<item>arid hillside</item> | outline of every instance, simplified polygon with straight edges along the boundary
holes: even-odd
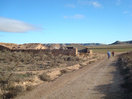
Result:
[[[52,49],[50,50],[55,49],[64,49],[67,47],[63,44],[47,44],[35,43],[31,43],[21,44],[7,43],[0,43],[0,45],[6,47],[10,49],[38,49],[36,50],[41,49]]]
[[[14,49],[47,49],[47,47],[42,44],[38,43],[31,43],[27,44],[21,44],[13,48]]]
[[[7,43],[0,43],[0,45],[1,45],[10,49],[46,49],[49,48],[43,45],[44,44],[37,43],[33,43],[21,44]]]
[[[49,52],[45,53],[41,52],[42,51],[36,53],[32,52],[15,51],[7,50],[5,48],[7,47],[3,47],[6,50],[0,50],[0,93],[0,98],[4,97],[4,99],[9,99],[18,95],[23,92],[31,90],[36,86],[42,83],[44,82],[42,81],[50,81],[55,79],[65,73],[76,70],[94,62],[103,57],[96,54],[88,55],[90,54],[85,54],[78,56],[65,55],[61,55],[61,54],[56,56]],[[29,48],[39,48],[37,47],[36,46],[36,44],[26,44],[24,45],[23,43],[23,46],[27,46]],[[40,49],[42,44],[37,44],[37,45],[41,45],[39,47]],[[9,43],[8,46],[11,46]]]
[[[19,44],[9,43],[0,43],[0,45],[1,45],[10,49],[14,48],[12,47],[17,47],[18,45]]]

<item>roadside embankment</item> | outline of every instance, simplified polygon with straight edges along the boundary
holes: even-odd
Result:
[[[118,62],[117,63],[119,67],[120,71],[120,72],[122,75],[124,79],[124,84],[123,82],[122,86],[124,89],[124,93],[126,97],[126,99],[132,99],[132,52],[127,52],[129,53],[126,53],[119,55]]]

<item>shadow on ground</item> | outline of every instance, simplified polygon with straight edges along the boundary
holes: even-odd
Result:
[[[100,93],[104,95],[103,97],[102,95],[102,99],[126,99],[128,98],[125,98],[124,93],[124,91],[121,87],[121,85],[122,81],[123,81],[118,69],[118,66],[116,65],[116,61],[113,61],[112,64],[108,65],[111,66],[112,66],[117,69],[115,71],[110,73],[111,74],[114,76],[111,82],[113,83],[101,85],[95,87],[94,90],[99,92]]]

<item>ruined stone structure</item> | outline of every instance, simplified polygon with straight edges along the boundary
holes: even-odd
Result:
[[[88,46],[86,49],[86,53],[92,54],[94,52],[91,50],[89,50]]]
[[[54,55],[58,55],[62,54],[63,55],[68,55],[75,56],[79,53],[78,52],[77,48],[72,47],[68,47],[68,48],[62,45],[60,46],[61,45],[56,45],[56,44],[51,46],[51,48],[47,48],[49,47],[42,45],[44,44],[35,43],[27,44],[17,45],[13,44],[3,43],[3,45],[0,45],[0,50],[8,50],[14,52],[15,51],[19,52],[17,51],[27,52],[31,52],[36,53],[40,52],[45,53],[52,53]]]
[[[79,51],[80,53],[84,53],[85,54],[86,53],[91,55],[92,53],[93,55],[93,51],[91,50],[87,47],[86,48]]]
[[[93,51],[91,50],[90,49],[88,53],[90,54],[93,54]]]

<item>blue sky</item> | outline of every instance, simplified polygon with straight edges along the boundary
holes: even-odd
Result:
[[[0,42],[17,43],[72,43],[97,43],[95,42],[102,43],[111,43],[117,40],[125,41],[130,40],[132,40],[132,0],[0,0]]]

